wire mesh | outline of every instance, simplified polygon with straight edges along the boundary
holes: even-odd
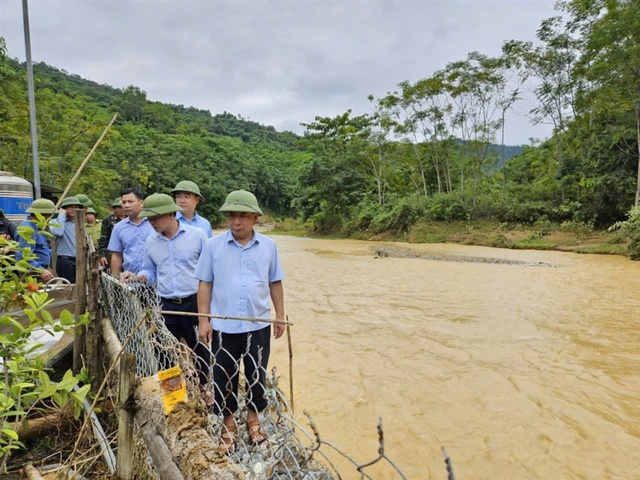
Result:
[[[353,478],[354,474],[361,478],[374,479],[369,473],[371,466],[384,463],[400,478],[406,478],[400,469],[385,453],[382,420],[378,424],[379,447],[375,458],[367,462],[359,462],[323,438],[309,415],[305,412],[311,428],[311,433],[297,422],[289,402],[277,384],[277,369],[267,373],[263,364],[263,349],[253,349],[254,355],[250,353],[251,334],[246,335],[246,344],[238,356],[237,345],[232,349],[226,348],[220,332],[213,352],[208,345],[199,344],[210,356],[212,369],[208,369],[204,388],[198,376],[198,357],[193,351],[173,336],[165,326],[162,314],[161,301],[155,290],[144,285],[122,283],[110,276],[101,274],[101,296],[104,310],[126,351],[136,356],[136,376],[143,377],[153,376],[163,367],[178,365],[184,374],[189,398],[196,398],[207,412],[206,429],[216,442],[224,430],[221,414],[230,404],[235,408],[234,417],[237,430],[235,434],[235,447],[228,455],[229,460],[234,463],[251,479],[304,479],[323,480],[344,478],[332,460],[337,455],[354,467],[345,478]],[[243,418],[257,388],[266,400],[266,407],[258,414],[268,440],[257,444],[252,442],[249,429]],[[205,393],[213,384],[214,370],[224,356],[233,356],[232,351],[236,351],[237,361],[230,370],[218,371],[218,382],[212,405]],[[445,453],[446,464],[452,478],[451,461]],[[149,464],[141,461],[139,466],[148,473]],[[267,380],[263,384],[257,375],[259,370]],[[231,386],[234,382],[238,385],[236,393]],[[246,375],[246,366],[254,374]],[[148,478],[146,474],[137,478]]]

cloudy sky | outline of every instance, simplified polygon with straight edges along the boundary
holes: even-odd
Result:
[[[206,0],[28,0],[33,61],[41,61],[92,80],[120,88],[133,84],[146,91],[149,99],[211,110],[213,114],[227,111],[261,123],[301,133],[300,122],[312,122],[315,116],[336,116],[351,108],[355,114],[372,113],[367,95],[382,96],[402,81],[421,79],[476,50],[487,55],[499,55],[503,41],[512,39],[533,40],[541,20],[555,14],[552,0],[470,0],[414,1],[280,0],[226,1]],[[21,0],[0,0],[0,35],[6,38],[10,57],[25,58]],[[549,136],[550,126],[530,126],[528,118],[513,113],[506,121],[506,144],[528,143],[530,137],[543,139]]]

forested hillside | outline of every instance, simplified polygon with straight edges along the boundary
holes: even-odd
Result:
[[[250,188],[273,216],[300,218],[318,232],[407,232],[418,218],[439,221],[477,219],[529,223],[544,219],[606,227],[624,218],[638,200],[638,157],[640,126],[640,7],[637,1],[559,1],[563,15],[543,21],[537,33],[538,42],[506,41],[501,56],[494,59],[476,51],[419,81],[400,81],[379,99],[371,96],[372,114],[354,116],[350,109],[334,117],[315,117],[301,137],[231,115],[150,101],[142,89],[133,85],[123,90],[99,84],[43,64],[35,65],[42,182],[63,189],[115,111],[121,116],[74,189],[106,203],[124,186],[137,185],[147,192],[170,190],[179,179],[196,180],[207,199],[202,212],[213,220],[219,219],[217,209],[229,189]],[[30,179],[32,169],[24,66],[6,57],[4,44],[0,44],[0,167]],[[543,144],[520,147],[500,146],[506,111],[522,107],[526,95],[530,121],[554,125],[554,136]]]

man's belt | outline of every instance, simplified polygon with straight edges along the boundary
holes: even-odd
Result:
[[[175,304],[179,304],[188,303],[197,299],[197,294],[193,294],[186,297],[178,298],[171,298],[161,297],[162,300],[166,302],[170,302]]]
[[[72,260],[76,260],[76,257],[63,255],[58,255],[57,258],[68,259]]]

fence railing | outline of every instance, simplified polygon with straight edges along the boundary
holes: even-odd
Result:
[[[268,437],[267,441],[256,445],[250,441],[248,429],[240,415],[246,408],[251,396],[250,391],[258,385],[256,378],[248,378],[239,363],[236,369],[226,372],[226,378],[239,383],[238,396],[230,399],[229,392],[216,391],[213,399],[206,395],[198,375],[198,356],[170,333],[164,323],[160,299],[154,289],[143,285],[122,283],[103,272],[100,279],[100,293],[103,312],[109,319],[125,352],[135,355],[135,369],[137,377],[151,377],[170,365],[178,365],[184,374],[188,398],[198,401],[201,408],[193,412],[201,412],[206,430],[216,443],[222,430],[222,416],[214,413],[222,411],[229,401],[238,405],[236,420],[237,428],[235,450],[228,454],[228,459],[250,479],[334,479],[359,477],[373,479],[371,472],[374,465],[386,464],[399,478],[406,479],[400,468],[385,452],[382,420],[377,424],[378,449],[368,462],[358,461],[332,443],[318,430],[310,416],[305,412],[309,426],[303,426],[296,419],[289,400],[277,384],[277,370],[268,373],[264,394],[268,405],[260,414],[260,419]],[[219,337],[213,352],[208,345],[198,344],[209,355],[212,367],[206,374],[207,386],[213,386],[213,368],[220,368],[217,359],[230,354]],[[154,468],[149,456],[142,453],[138,456],[146,461],[137,462],[137,478],[145,478],[144,472],[150,473]],[[260,351],[255,359],[250,353],[248,344],[241,357],[245,361],[263,369]],[[450,459],[443,448],[443,453],[449,480],[454,478]],[[340,472],[334,458],[344,459],[339,463],[353,466],[352,470]]]

